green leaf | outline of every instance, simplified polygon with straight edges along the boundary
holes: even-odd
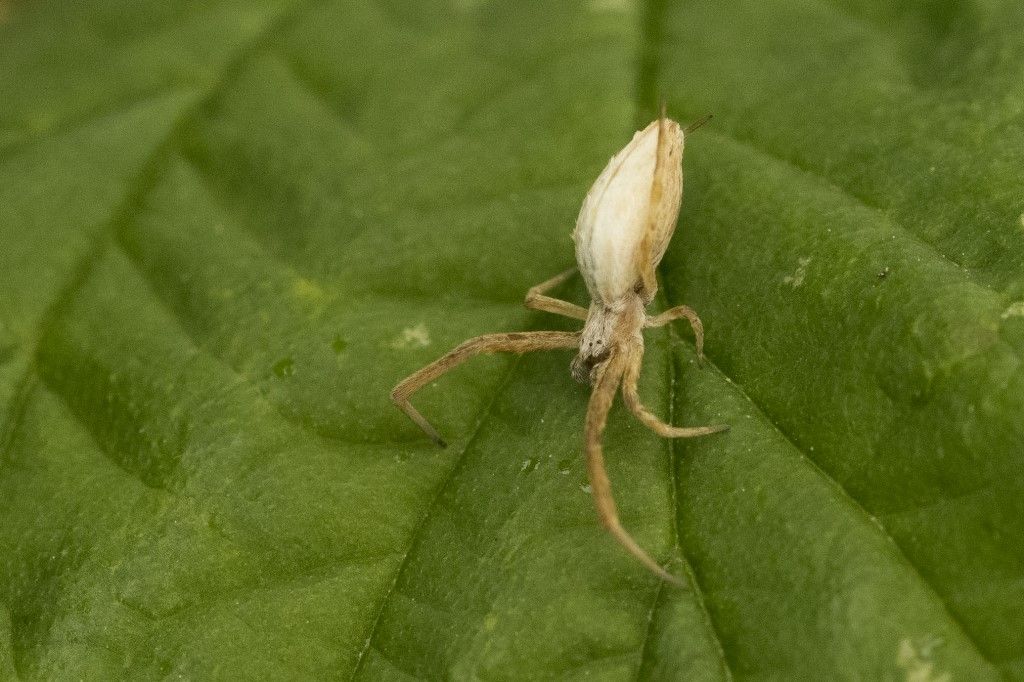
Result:
[[[947,680],[1024,679],[1024,218],[1019,175],[1024,159],[1024,11],[1017,2],[693,2],[425,0],[123,3],[0,2],[0,512],[0,677],[27,679],[756,679]],[[575,323],[521,308],[526,289],[573,264],[570,230],[588,184],[664,97],[674,118],[717,117],[687,142],[684,215],[662,267],[658,309],[687,302],[704,317],[709,361],[698,366],[687,331],[649,330],[641,393],[654,411],[677,425],[731,424],[729,433],[687,442],[665,442],[615,408],[606,438],[608,465],[625,526],[687,586],[660,584],[599,528],[580,456],[587,391],[568,377],[569,352],[477,359],[416,394],[416,404],[452,442],[439,451],[388,402],[395,382],[466,338],[490,331],[574,328]],[[579,277],[558,294],[584,304]]]

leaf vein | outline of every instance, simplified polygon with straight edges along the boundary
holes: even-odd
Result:
[[[733,679],[732,669],[725,651],[722,635],[707,606],[704,596],[704,588],[700,583],[682,544],[682,535],[679,525],[680,510],[679,506],[680,486],[678,463],[681,456],[676,438],[669,441],[669,458],[672,498],[672,526],[679,554],[687,580],[693,588],[694,599],[705,622],[714,639],[716,652],[725,680],[729,681]],[[675,344],[670,342],[667,354],[670,375],[669,414],[673,422],[678,404],[678,392],[679,372],[674,360]],[[669,289],[663,276],[663,300],[670,300]],[[671,341],[677,337],[673,326],[669,324],[667,332]]]
[[[971,269],[940,249],[939,247],[925,239],[915,231],[896,219],[883,207],[872,203],[852,190],[824,174],[782,155],[754,140],[741,137],[730,131],[714,130],[707,134],[728,140],[737,145],[745,148],[760,156],[788,167],[802,174],[812,177],[825,184],[831,190],[851,200],[858,205],[878,215],[881,220],[904,233],[909,239],[937,257],[959,273],[969,282],[996,295],[1001,295],[991,286],[977,281]]]
[[[420,536],[440,501],[442,494],[454,480],[465,464],[467,454],[480,435],[484,425],[491,416],[499,396],[503,393],[520,363],[522,356],[517,355],[512,360],[488,403],[482,411],[478,422],[448,474],[438,486],[434,495],[410,536],[409,544],[395,573],[392,581],[381,601],[381,606],[369,629],[364,646],[359,655],[349,680],[355,680],[365,664],[367,654],[371,648],[375,648],[374,639],[377,635],[389,602],[398,589],[398,584],[419,541]]]
[[[897,556],[913,573],[924,587],[933,595],[936,602],[946,614],[952,624],[963,633],[965,640],[970,643],[980,657],[992,666],[993,661],[957,614],[953,610],[943,594],[925,576],[921,568],[910,559],[893,535],[873,516],[843,487],[841,483],[821,467],[810,455],[810,451],[800,446],[744,388],[740,382],[727,375],[709,356],[705,361],[707,367],[716,372],[738,390],[745,400],[760,414],[762,422],[767,424],[797,452],[801,454],[809,466],[833,491],[836,499],[848,505],[859,516],[871,526],[881,532]]]
[[[657,85],[660,68],[659,58],[663,37],[667,0],[644,0],[640,12],[640,33],[637,60],[637,73],[635,94],[636,122],[638,129],[646,124],[645,114],[648,106],[656,106]],[[732,680],[732,674],[724,648],[721,635],[705,603],[703,588],[698,581],[683,547],[679,524],[679,492],[677,443],[673,438],[666,447],[669,468],[672,514],[672,531],[675,537],[675,545],[695,601],[715,644],[716,653],[725,680]],[[651,660],[649,652],[649,642],[654,633],[656,613],[663,603],[664,583],[657,590],[651,609],[649,623],[640,652],[640,660],[637,670],[637,679],[641,678],[647,665]],[[669,374],[669,387],[668,406],[669,418],[673,420],[677,401],[678,370],[674,361],[673,345],[670,343],[666,356]],[[660,299],[669,300],[668,290],[661,276],[663,284]],[[666,332],[671,340],[674,336],[674,329],[670,324]]]

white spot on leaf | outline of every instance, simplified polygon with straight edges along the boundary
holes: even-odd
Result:
[[[319,284],[307,278],[299,277],[292,282],[292,294],[297,298],[313,302],[321,302],[327,298],[327,294]]]
[[[402,330],[400,334],[392,340],[391,347],[397,349],[403,349],[427,347],[432,343],[428,329],[424,323],[420,323],[416,325]]]
[[[1011,304],[1001,313],[1001,318],[1005,320],[1011,317],[1024,317],[1024,301],[1017,301]]]
[[[788,275],[783,278],[783,283],[791,286],[795,288],[801,287],[805,280],[807,272],[807,268],[812,259],[809,257],[802,257],[798,259],[798,267],[792,275]]]
[[[591,11],[598,13],[610,12],[617,13],[625,13],[631,6],[630,0],[591,0],[590,7]]]
[[[896,665],[905,672],[905,682],[952,682],[952,677],[949,672],[939,673],[935,671],[935,663],[931,660],[935,649],[942,644],[942,640],[934,637],[929,637],[915,641],[910,638],[904,638],[900,643],[897,650]]]

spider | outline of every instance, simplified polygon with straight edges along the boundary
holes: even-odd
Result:
[[[663,422],[642,404],[637,387],[644,350],[643,330],[686,318],[694,333],[697,357],[703,359],[703,326],[696,312],[683,304],[653,316],[645,312],[657,292],[656,271],[676,227],[682,196],[682,159],[685,137],[711,118],[707,115],[684,129],[677,122],[666,117],[663,106],[660,117],[635,134],[630,143],[612,158],[585,197],[573,234],[577,263],[591,298],[589,309],[546,295],[574,274],[575,267],[529,289],[525,299],[525,307],[585,321],[581,332],[543,331],[486,334],[469,340],[400,382],[391,392],[391,401],[442,448],[446,442],[408,400],[416,391],[477,354],[505,352],[521,354],[539,350],[574,349],[578,351],[570,366],[573,378],[593,386],[585,417],[585,455],[593,500],[602,525],[631,554],[656,575],[678,585],[682,581],[664,569],[635,540],[621,524],[603,458],[602,437],[616,391],[621,387],[625,404],[636,418],[663,438],[699,437],[727,430],[728,426],[679,427]]]

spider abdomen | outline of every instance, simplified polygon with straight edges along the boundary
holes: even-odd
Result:
[[[655,294],[654,269],[660,261],[675,229],[681,201],[682,183],[682,159],[684,135],[678,123],[663,117],[636,133],[630,143],[612,158],[591,188],[584,200],[573,235],[576,245],[577,261],[592,299],[596,302],[608,304],[621,299],[632,291],[640,293],[646,304]]]

